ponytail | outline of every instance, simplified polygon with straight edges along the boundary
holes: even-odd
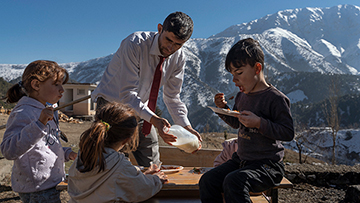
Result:
[[[26,92],[25,94],[24,89],[22,86],[22,82],[19,82],[8,89],[6,96],[6,102],[9,103],[15,103],[19,101],[23,96],[26,96]]]
[[[87,130],[83,133],[82,134],[80,138],[80,143],[79,145],[81,153],[80,156],[84,166],[83,172],[89,171],[93,169],[98,165],[99,165],[99,172],[105,169],[105,160],[103,154],[105,151],[106,127],[101,121],[95,121],[88,130]]]
[[[89,129],[81,134],[79,147],[80,153],[79,157],[83,163],[84,167],[78,170],[81,172],[85,172],[90,171],[98,167],[98,173],[106,168],[106,161],[104,157],[105,147],[109,148],[113,148],[121,143],[125,145],[122,151],[125,152],[136,150],[138,143],[138,124],[139,118],[136,114],[135,110],[127,105],[114,102],[103,105],[104,106],[97,110],[94,121]]]

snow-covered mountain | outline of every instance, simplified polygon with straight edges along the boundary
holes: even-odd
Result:
[[[268,68],[275,73],[279,71],[294,71],[327,72],[353,74],[359,74],[360,68],[360,58],[358,57],[360,53],[360,7],[349,5],[340,5],[329,8],[309,8],[279,11],[276,14],[268,15],[260,19],[256,20],[250,22],[232,26],[222,32],[211,37],[212,38],[227,37],[232,38],[236,37],[243,38],[249,36],[253,37],[259,40],[266,52]]]
[[[189,117],[193,125],[197,130],[202,131],[207,124],[219,130],[219,118],[205,106],[213,105],[213,97],[216,92],[224,92],[227,97],[234,96],[238,89],[233,85],[231,76],[224,68],[224,62],[226,54],[233,44],[239,40],[248,37],[253,37],[259,41],[265,51],[265,73],[269,76],[275,77],[281,73],[306,72],[313,72],[360,75],[360,7],[349,5],[340,5],[335,7],[325,8],[305,8],[280,11],[250,22],[231,26],[225,30],[206,39],[198,38],[189,40],[183,48],[187,56],[185,78],[181,97],[189,109]],[[83,62],[76,62],[60,64],[68,70],[72,79],[83,83],[95,83],[99,81],[107,65],[112,58],[112,54],[107,56]],[[0,76],[8,81],[20,77],[26,65],[18,65],[0,64]],[[305,90],[292,88],[291,92],[285,92],[293,102],[310,99]],[[164,104],[160,98],[158,105],[163,112],[162,116],[171,120]]]
[[[219,131],[230,129],[206,106],[210,105],[214,106],[213,101],[214,95],[219,92],[224,92],[227,97],[234,96],[238,90],[232,82],[232,77],[224,68],[225,56],[234,43],[244,38],[251,37],[257,39],[263,47],[265,54],[265,72],[278,88],[284,92],[294,103],[305,99],[309,101],[321,101],[324,94],[324,87],[319,88],[322,81],[316,81],[317,85],[305,85],[306,78],[302,79],[296,72],[347,74],[360,77],[360,7],[351,5],[340,5],[328,8],[305,8],[280,11],[250,22],[231,26],[225,30],[206,39],[197,38],[189,40],[183,47],[187,57],[185,76],[181,97],[189,109],[189,118],[194,128],[201,132],[207,129]],[[71,79],[85,83],[95,83],[99,82],[104,71],[114,54],[82,62],[76,62],[60,64],[69,71]],[[359,130],[339,131],[338,148],[338,163],[352,164],[360,162],[360,147],[358,146]],[[0,64],[0,76],[8,82],[21,76],[26,64]],[[331,138],[322,140],[318,139],[313,141],[314,145],[307,146],[311,152],[319,152],[324,156],[330,147]],[[360,93],[360,79],[353,78],[348,86],[352,86],[350,93]],[[162,116],[172,121],[162,100],[158,99],[158,105],[162,112]],[[327,131],[319,133],[319,137],[327,137]],[[288,148],[295,148],[294,142],[286,144]]]

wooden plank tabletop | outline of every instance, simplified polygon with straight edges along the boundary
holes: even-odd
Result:
[[[208,170],[213,167],[195,167],[200,168],[206,169],[199,173],[194,173],[193,170],[194,167],[184,167],[183,169],[177,172],[169,173],[165,173],[168,177],[168,182],[164,184],[160,192],[155,195],[144,203],[171,203],[175,201],[179,203],[185,202],[190,203],[200,203],[199,185],[198,184],[203,172]],[[280,185],[272,189],[285,188],[292,188],[293,184],[287,179],[283,178]],[[56,189],[61,190],[67,190],[67,181],[58,184]],[[256,197],[252,197],[252,202],[260,202],[265,200],[263,196]],[[275,197],[275,201],[278,196]]]
[[[199,181],[202,175],[203,174],[192,173],[192,169],[195,167],[184,167],[183,170],[178,171],[180,172],[166,173],[168,177],[168,182],[164,184],[162,190],[197,190],[199,189],[198,184]],[[67,188],[67,181],[66,181],[59,183],[56,188],[58,190],[66,190]]]
[[[172,173],[167,173],[168,178],[168,182],[164,184],[162,190],[175,190],[173,189],[180,190],[197,190],[199,189],[198,184],[199,181],[202,175],[203,174],[193,173],[192,169],[195,167],[184,167],[184,169],[178,172]]]
[[[162,190],[198,190],[199,188],[198,183],[202,175],[203,174],[193,173],[192,169],[195,167],[184,167],[184,169],[178,172],[165,174],[168,176],[168,182],[164,184]],[[283,178],[280,185],[274,188],[292,188],[293,184],[287,179]],[[56,188],[59,190],[66,190],[67,188],[67,183],[66,181],[58,184]],[[208,167],[205,169],[209,169],[212,167]]]

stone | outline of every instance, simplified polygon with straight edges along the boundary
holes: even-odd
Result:
[[[304,173],[300,173],[299,175],[298,173],[298,177],[303,180],[306,180],[306,177]]]
[[[287,174],[286,177],[288,180],[292,181],[296,178],[296,174]]]
[[[315,174],[311,174],[307,176],[307,179],[311,181],[315,181],[316,179],[316,175]]]
[[[352,185],[348,187],[346,191],[345,200],[347,202],[360,202],[360,185]]]

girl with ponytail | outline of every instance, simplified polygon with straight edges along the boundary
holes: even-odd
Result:
[[[136,150],[138,142],[138,124],[139,118],[134,109],[124,104],[114,102],[106,104],[97,110],[94,121],[89,129],[84,132],[80,138],[78,157],[69,169],[68,192],[71,198],[69,202],[136,202],[143,201],[151,197],[161,190],[162,183],[166,182],[166,176],[155,166],[142,173],[140,169],[132,164],[122,152],[128,152]]]

